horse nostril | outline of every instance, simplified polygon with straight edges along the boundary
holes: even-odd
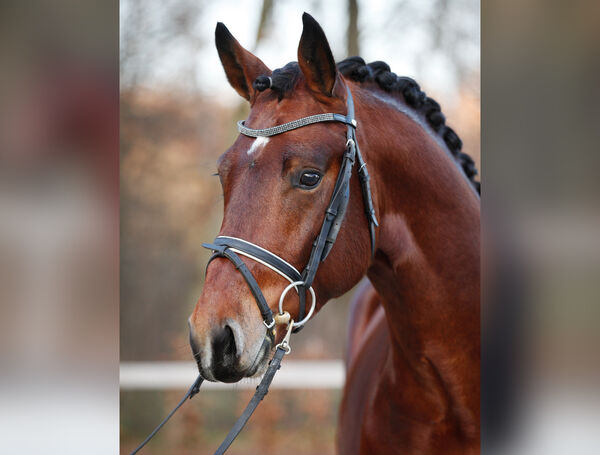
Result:
[[[226,357],[235,357],[237,354],[237,350],[234,336],[233,331],[229,325],[225,325],[223,329],[216,333],[213,339],[213,350],[217,359],[223,359]]]

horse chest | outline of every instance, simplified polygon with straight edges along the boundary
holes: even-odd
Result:
[[[479,454],[479,440],[466,440],[462,435],[457,422],[444,416],[443,407],[438,391],[425,392],[419,388],[419,380],[407,366],[401,367],[392,361],[389,332],[385,318],[380,318],[364,335],[360,348],[350,364],[340,412],[337,437],[338,453],[346,455],[411,454],[415,455],[432,454]]]

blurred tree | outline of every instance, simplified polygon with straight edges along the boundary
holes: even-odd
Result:
[[[255,41],[254,50],[256,50],[260,42],[268,33],[269,29],[271,26],[271,21],[274,3],[273,0],[263,0],[262,2],[261,13],[260,17]]]
[[[356,56],[360,55],[359,48],[359,40],[358,19],[359,11],[358,4],[357,0],[348,0],[347,7],[348,5],[348,16],[347,39],[347,56]]]
[[[444,59],[453,70],[456,86],[469,91],[478,96],[479,92],[479,55],[480,37],[479,18],[480,8],[478,0],[435,0],[426,3],[419,0],[391,0],[390,14],[385,25],[385,33],[392,39],[404,40],[415,32],[424,37],[419,43],[420,47],[416,60],[420,75],[427,72],[423,68],[428,60],[439,59]]]
[[[149,85],[153,79],[165,65],[173,51],[177,53],[185,52],[188,58],[177,58],[176,63],[179,67],[179,82],[183,82],[186,87],[195,91],[196,76],[195,72],[197,51],[203,44],[198,28],[203,10],[204,2],[197,0],[122,0],[120,8],[120,78],[122,91],[132,90],[144,85]]]

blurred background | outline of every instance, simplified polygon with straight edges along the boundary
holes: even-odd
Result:
[[[179,15],[177,11],[192,2],[129,2],[78,0],[0,2],[0,350],[0,454],[101,454],[125,452],[152,428],[184,390],[119,390],[119,350],[124,362],[190,360],[183,324],[201,288],[205,258],[198,242],[214,237],[220,223],[218,184],[210,175],[215,158],[234,140],[234,121],[245,117],[245,108],[225,81],[211,43],[215,21],[223,20],[242,44],[255,51],[273,68],[295,59],[302,10],[310,11],[324,26],[337,59],[348,55],[349,2],[274,2],[266,10],[261,3],[193,2],[194,9]],[[600,454],[600,343],[599,138],[599,3],[587,1],[485,1],[482,7],[483,171],[483,322],[482,374],[483,454]],[[358,52],[367,60],[385,59],[398,74],[412,76],[441,104],[449,122],[465,141],[465,150],[478,159],[478,129],[468,127],[478,116],[477,40],[477,4],[449,1],[357,2],[356,24]],[[248,426],[237,454],[263,443],[261,453],[275,452],[270,435],[293,423],[284,450],[289,453],[331,453],[339,391],[331,388],[320,390],[273,390]],[[214,390],[189,402],[147,453],[201,453],[206,444],[212,448],[237,415],[249,392],[241,384],[237,392]],[[330,304],[294,342],[294,357],[336,362],[342,352],[341,342],[325,349],[313,331],[344,334],[346,298]],[[121,306],[119,302],[119,93],[121,97],[122,272]],[[123,340],[119,348],[119,307]]]
[[[118,375],[119,155],[118,1],[95,2],[30,0],[0,2],[0,442],[0,454],[59,453],[115,453],[118,449]]]
[[[216,160],[237,138],[236,121],[247,117],[248,105],[227,83],[214,44],[214,28],[222,20],[239,42],[274,69],[297,59],[297,48],[302,29],[302,11],[310,12],[324,28],[336,60],[359,54],[367,61],[385,60],[396,73],[414,78],[442,107],[449,123],[463,139],[466,151],[479,163],[479,3],[473,0],[445,1],[398,0],[366,1],[346,0],[320,1],[258,0],[206,2],[195,0],[123,0],[120,5],[121,165],[121,276],[120,334],[122,370],[121,415],[122,454],[134,448],[176,403],[195,376],[191,366],[184,386],[149,384],[151,375],[157,378],[177,363],[156,363],[157,370],[147,370],[143,390],[128,382],[125,374],[141,362],[191,361],[187,321],[202,290],[204,270],[209,253],[200,243],[215,238],[223,213],[222,192],[216,173]],[[231,454],[277,454],[292,449],[295,454],[334,454],[335,429],[342,381],[315,389],[297,388],[281,390],[274,387],[230,450]],[[218,390],[207,389],[193,399],[149,445],[145,453],[213,453],[250,398],[258,381],[250,381]],[[293,341],[293,355],[286,359],[285,368],[293,368],[293,361],[319,361],[341,374],[350,294],[329,303]]]

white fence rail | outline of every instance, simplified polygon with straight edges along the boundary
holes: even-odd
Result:
[[[120,367],[120,388],[125,390],[187,389],[198,375],[197,365],[193,362],[121,362]],[[345,378],[345,368],[342,360],[324,361],[312,361],[284,360],[271,386],[272,389],[342,389]],[[246,379],[234,384],[213,383],[205,381],[201,388],[212,390],[234,390],[253,389],[259,384],[259,378],[255,379]]]

